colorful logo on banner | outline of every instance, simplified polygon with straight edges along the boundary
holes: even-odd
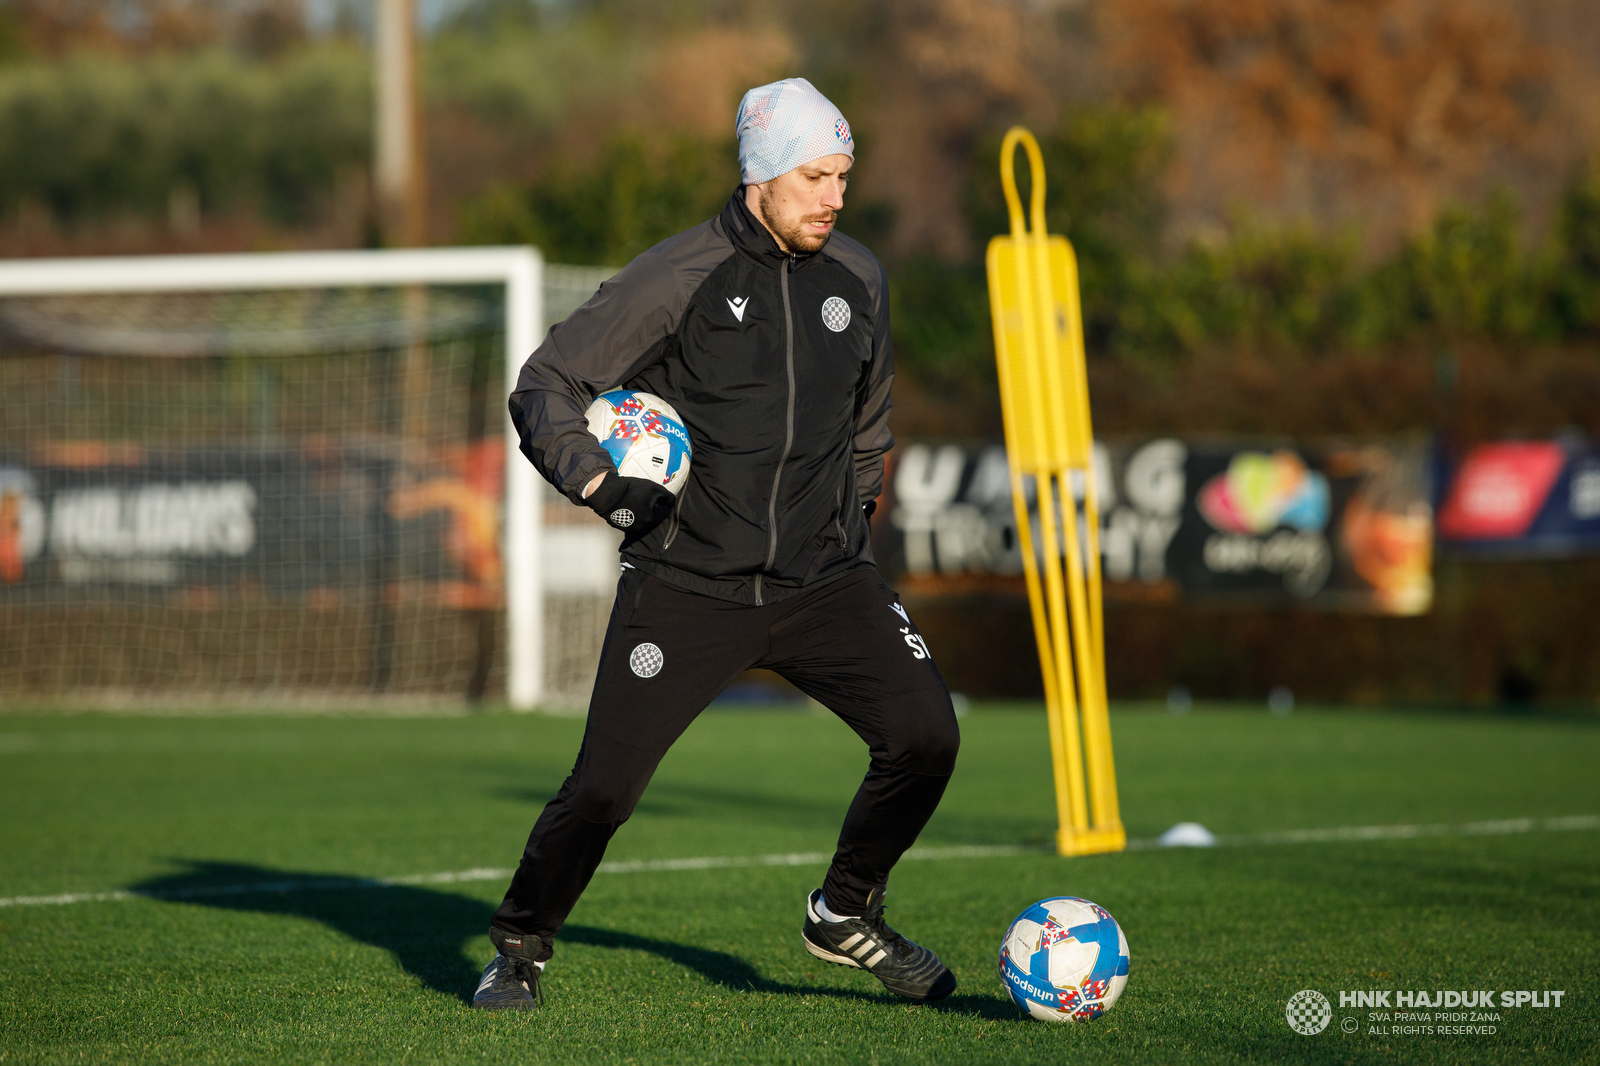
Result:
[[[1325,475],[1309,469],[1298,454],[1281,449],[1273,453],[1242,451],[1233,456],[1226,471],[1208,480],[1200,490],[1196,505],[1207,522],[1221,533],[1264,534],[1285,525],[1308,533],[1324,530],[1329,519],[1329,486]]]
[[[1510,442],[1482,446],[1471,452],[1459,470],[1438,517],[1439,534],[1450,539],[1471,540],[1517,538],[1527,534],[1546,503],[1567,459],[1563,448],[1555,442]]]
[[[1425,612],[1431,602],[1432,520],[1422,447],[1376,445],[1272,450],[1196,444],[1189,446],[1185,480],[1194,487],[1186,502],[1185,516],[1167,549],[1167,566],[1185,596],[1311,602],[1323,606],[1403,615]]]
[[[498,507],[504,474],[504,444],[491,440],[409,457],[403,466],[386,457],[374,458],[359,448],[313,442],[294,450],[219,448],[144,453],[89,441],[30,457],[30,465],[0,460],[0,602],[20,602],[43,587],[74,588],[94,597],[108,584],[209,590],[244,589],[301,598],[316,611],[336,607],[352,588],[382,580],[398,596],[416,594],[455,608],[492,609],[504,602]],[[407,549],[392,557],[397,569],[380,573],[376,561],[391,537]]]
[[[1578,437],[1550,441],[1511,441],[1481,445],[1469,451],[1453,471],[1447,454],[1438,456],[1439,481],[1444,488],[1440,504],[1438,527],[1441,542],[1459,551],[1531,556],[1567,556],[1600,552],[1600,449]]]
[[[1110,596],[1157,603],[1174,597],[1311,603],[1326,608],[1403,615],[1425,613],[1432,601],[1433,510],[1427,447],[1421,441],[1278,449],[1163,438],[1126,444],[1095,444],[1094,465],[1101,521],[1099,542]],[[903,443],[891,472],[890,524],[900,532],[905,571],[925,589],[970,589],[986,575],[1013,577],[1022,569],[1005,453],[998,445],[977,450]],[[1600,467],[1597,462],[1594,488],[1581,496],[1600,515]]]

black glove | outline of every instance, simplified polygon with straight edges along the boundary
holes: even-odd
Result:
[[[876,509],[876,499],[868,501],[862,505],[863,509],[864,517],[870,521]]]
[[[661,485],[643,478],[625,477],[610,471],[601,483],[583,502],[614,527],[622,530],[630,541],[640,539],[667,518],[673,510],[675,497]]]

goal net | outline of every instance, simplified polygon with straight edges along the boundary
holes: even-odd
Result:
[[[616,581],[616,534],[545,487],[507,437],[506,385],[543,330],[586,299],[609,271],[541,265],[526,248],[33,262],[0,266],[0,703],[11,707],[134,705],[209,708],[255,705],[390,706],[478,700],[571,709],[585,704]]]

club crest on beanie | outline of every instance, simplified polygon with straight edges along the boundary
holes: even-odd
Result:
[[[745,185],[761,184],[813,160],[832,154],[844,154],[854,158],[851,130],[839,109],[804,78],[791,78],[750,89],[742,98],[736,118],[740,165]]]

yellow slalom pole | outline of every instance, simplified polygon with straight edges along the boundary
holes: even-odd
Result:
[[[1083,557],[1086,569],[1088,609],[1087,626],[1090,639],[1089,667],[1092,673],[1081,682],[1088,695],[1084,701],[1083,723],[1092,805],[1096,825],[1120,825],[1105,679],[1103,593],[1099,539],[1098,490],[1088,392],[1086,351],[1084,346],[1079,278],[1075,253],[1068,242],[1060,240],[1058,260],[1061,267],[1056,287],[1064,302],[1061,318],[1067,355],[1066,372],[1072,379],[1070,392],[1081,455],[1077,457],[1084,471],[1084,523],[1087,543]]]
[[[1050,310],[1044,354],[1048,396],[1061,399],[1067,417],[1055,428],[1052,464],[1063,472],[1082,470],[1087,498],[1087,481],[1092,475],[1092,435],[1087,418],[1086,381],[1079,372],[1070,292],[1077,287],[1058,286],[1052,262],[1051,243],[1056,244],[1070,265],[1071,252],[1064,239],[1046,243],[1042,206],[1035,224],[1035,252],[1040,303]],[[1097,820],[1103,809],[1101,759],[1102,744],[1098,726],[1101,683],[1100,658],[1096,653],[1086,571],[1091,568],[1079,538],[1079,513],[1068,477],[1062,493],[1067,587],[1071,617],[1071,645],[1079,684],[1081,725],[1088,770],[1089,790]],[[1087,831],[1088,819],[1073,828]]]
[[[1072,835],[1089,830],[1088,792],[1083,783],[1085,753],[1091,761],[1095,753],[1083,751],[1087,735],[1082,728],[1093,709],[1094,677],[1091,646],[1087,641],[1087,608],[1078,537],[1078,517],[1070,478],[1081,424],[1063,373],[1061,310],[1057,304],[1044,210],[1045,184],[1042,156],[1032,136],[1018,136],[1028,153],[1031,171],[1031,231],[1027,236],[1027,254],[1033,266],[1032,280],[1040,341],[1037,367],[1043,387],[1034,394],[1045,398],[1045,410],[1070,412],[1068,419],[1047,418],[1040,443],[1059,502],[1059,511],[1053,499],[1047,511],[1041,502],[1042,521],[1053,527],[1059,512],[1062,529],[1061,551],[1051,542],[1047,573],[1060,579],[1064,561],[1064,590],[1050,589],[1056,619],[1055,632],[1061,673],[1076,673],[1076,704],[1064,700],[1061,725],[1068,738],[1069,779],[1077,786],[1073,802]],[[1069,851],[1071,836],[1064,836],[1060,850]]]
[[[1057,497],[1055,481],[1047,471],[1037,475],[1044,557],[1044,569],[1047,612],[1051,622],[1051,632],[1057,679],[1060,695],[1056,715],[1062,737],[1069,791],[1070,827],[1074,830],[1086,829],[1089,825],[1078,701],[1074,683],[1074,661],[1070,649],[1071,639],[1067,597],[1061,570],[1062,545],[1056,527]]]
[[[1098,486],[1094,460],[1092,427],[1089,409],[1086,355],[1084,343],[1078,268],[1075,253],[1070,244],[1063,240],[1057,243],[1060,254],[1053,257],[1064,269],[1052,272],[1056,290],[1063,300],[1061,323],[1066,354],[1066,373],[1071,379],[1070,395],[1084,450],[1081,462],[1086,472],[1084,505],[1087,540],[1085,558],[1088,565],[1090,616],[1089,623],[1096,662],[1104,664],[1104,646],[1102,598],[1102,579],[1100,561]]]
[[[1004,156],[1003,177],[1013,232],[1010,253],[1016,295],[1020,298],[1019,322],[1013,359],[1021,379],[1014,382],[1012,418],[1019,444],[1015,466],[1020,474],[1031,474],[1041,517],[1039,546],[1034,546],[1032,524],[1026,519],[1026,498],[1013,491],[1024,517],[1019,528],[1019,544],[1026,536],[1025,572],[1043,566],[1042,583],[1037,601],[1030,597],[1030,608],[1036,619],[1036,637],[1047,652],[1041,657],[1048,696],[1047,703],[1054,775],[1063,789],[1058,797],[1058,812],[1064,825],[1080,824],[1088,814],[1084,801],[1080,731],[1076,728],[1076,697],[1064,630],[1065,611],[1058,565],[1059,549],[1047,438],[1049,419],[1039,404],[1017,397],[1015,386],[1021,386],[1025,396],[1041,397],[1039,316],[1034,305],[1031,262],[1027,254],[1026,229],[1011,167],[1015,149]],[[1040,187],[1032,198],[1042,202]]]
[[[1017,288],[1023,325],[1022,383],[1037,413],[1027,423],[1033,431],[1018,462],[1033,473],[1040,524],[1045,603],[1058,698],[1055,713],[1062,744],[1068,787],[1069,827],[1086,829],[1088,821],[1082,745],[1069,634],[1068,606],[1061,568],[1061,538],[1056,526],[1054,423],[1047,398],[1056,394],[1047,381],[1048,351],[1053,344],[1052,331],[1042,328],[1047,306],[1038,302],[1039,263],[1023,219],[1015,188],[1014,155],[1019,143],[1027,153],[1031,173],[1030,212],[1035,233],[1042,233],[1045,188],[1042,157],[1035,139],[1025,131],[1013,128],[1002,147],[1002,184],[1006,188],[1017,271]]]
[[[1072,817],[1069,801],[1071,790],[1066,774],[1067,761],[1058,710],[1059,700],[1053,652],[1050,641],[1021,465],[1023,428],[1015,418],[1004,418],[1003,422],[1007,454],[1016,458],[1008,464],[1019,549],[1022,555],[1025,581],[1046,697],[1048,730],[1059,824],[1069,824]],[[1010,360],[1002,357],[996,362],[1002,409],[1009,412],[1016,409],[1015,388]],[[1003,251],[997,243],[991,243],[986,257],[990,277],[997,277],[1004,269],[1014,278],[1016,273],[1014,256],[1009,264],[1002,262]],[[1007,329],[1007,313],[999,298],[1001,286],[991,286],[991,311],[997,334]],[[1006,188],[1018,215],[1021,207],[1014,204],[1015,187],[1011,184]]]
[[[1032,134],[1019,127],[1009,130],[1002,145],[1001,174],[1010,220],[1011,235],[992,239],[987,258],[999,380],[1019,545],[1044,682],[1059,822],[1058,852],[1069,855],[1118,850],[1126,845],[1117,805],[1105,687],[1102,588],[1099,554],[1099,510],[1076,263],[1067,240],[1047,234],[1044,215],[1045,181],[1042,155]],[[1014,160],[1018,146],[1027,152],[1032,184],[1027,221],[1016,186]],[[1039,525],[1036,545],[1025,489],[1026,477],[1033,477]],[[1073,486],[1074,477],[1085,479],[1081,511]]]

